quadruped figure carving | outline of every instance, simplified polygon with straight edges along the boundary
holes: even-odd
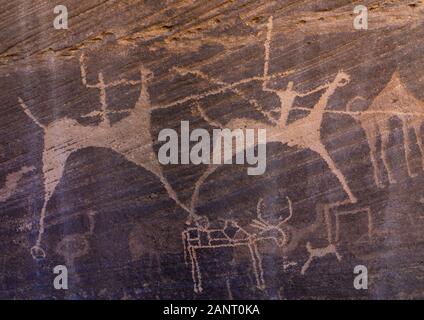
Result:
[[[32,112],[30,108],[22,99],[18,98],[19,105],[28,117],[42,129],[44,137],[44,145],[42,159],[43,167],[44,201],[40,216],[38,236],[35,244],[31,249],[31,253],[34,259],[42,259],[47,255],[42,247],[42,240],[45,229],[44,222],[46,215],[47,205],[62,177],[67,160],[72,153],[78,150],[89,147],[101,147],[108,148],[122,155],[128,160],[139,166],[144,168],[157,176],[165,188],[169,196],[183,209],[188,210],[186,206],[179,200],[176,194],[164,176],[160,165],[153,149],[153,140],[151,134],[151,105],[148,84],[153,76],[152,72],[140,65],[140,80],[136,81],[125,79],[121,79],[106,84],[102,73],[98,73],[98,83],[89,85],[86,78],[86,68],[84,55],[80,55],[80,62],[82,83],[88,88],[99,90],[100,100],[102,108],[100,112],[93,112],[86,116],[101,115],[102,121],[96,127],[84,126],[75,120],[70,118],[57,119],[46,125],[42,124]],[[111,125],[107,114],[112,112],[107,109],[106,89],[122,85],[126,86],[141,85],[140,94],[134,108],[127,111],[130,115]]]

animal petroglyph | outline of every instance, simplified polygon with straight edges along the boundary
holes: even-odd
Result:
[[[227,248],[242,246],[248,246],[257,288],[262,289],[266,287],[263,275],[262,261],[258,246],[258,242],[271,240],[279,247],[283,256],[287,258],[300,243],[319,230],[324,229],[327,246],[314,248],[308,240],[306,247],[309,255],[307,260],[301,269],[301,274],[304,275],[314,260],[321,258],[330,254],[334,254],[339,262],[343,257],[337,252],[337,246],[342,238],[342,232],[340,225],[343,218],[353,215],[365,215],[367,223],[364,234],[371,240],[373,232],[372,213],[370,207],[359,207],[348,200],[324,204],[317,204],[315,211],[315,220],[305,227],[297,228],[288,224],[294,214],[292,201],[287,197],[289,215],[275,224],[268,223],[264,217],[263,199],[259,199],[256,210],[257,218],[253,219],[249,229],[241,227],[235,220],[225,220],[225,226],[221,229],[211,229],[207,217],[192,215],[187,228],[182,234],[186,263],[190,262],[195,293],[203,292],[202,283],[202,276],[196,251],[204,249]],[[297,262],[290,262],[284,265],[284,269],[297,265]],[[353,208],[343,208],[343,206],[353,206]],[[252,227],[256,231],[250,231]]]
[[[403,137],[403,141],[405,152],[405,161],[407,166],[407,170],[410,177],[415,177],[417,174],[413,172],[410,164],[412,143],[409,136],[409,129],[413,129],[421,155],[421,163],[423,171],[424,169],[424,146],[421,134],[421,125],[424,119],[424,102],[417,99],[412,94],[402,83],[398,72],[396,70],[393,74],[389,82],[373,101],[367,111],[352,114],[361,124],[365,132],[371,151],[371,161],[373,166],[374,180],[378,187],[384,187],[379,167],[377,157],[377,140],[379,135],[381,138],[381,157],[388,176],[389,184],[396,183],[396,180],[393,174],[393,169],[390,163],[387,153],[390,131],[390,122],[391,118],[396,117],[402,121]]]
[[[352,215],[365,214],[367,218],[367,225],[365,234],[367,235],[368,239],[372,238],[373,229],[372,218],[372,213],[370,208],[366,207],[348,210],[346,209],[338,209],[339,207],[351,204],[347,201],[336,202],[327,204],[319,205],[320,209],[319,210],[323,213],[325,220],[326,233],[328,244],[326,247],[321,247],[313,248],[310,242],[307,242],[306,247],[309,254],[309,257],[301,269],[301,274],[304,275],[309,268],[313,260],[315,259],[324,257],[330,254],[334,254],[339,262],[343,259],[336,249],[341,237],[340,224],[340,220],[344,217]]]
[[[259,240],[241,227],[234,221],[225,221],[225,226],[220,229],[210,229],[208,221],[206,217],[194,217],[195,220],[182,234],[186,264],[190,263],[195,294],[203,292],[202,280],[202,276],[197,254],[199,250],[206,249],[229,248],[242,247],[244,246],[248,248],[256,281],[256,286],[261,290],[265,288],[265,282],[263,277],[262,260],[259,254],[256,242]]]
[[[230,248],[246,246],[248,249],[253,268],[257,288],[262,289],[266,288],[262,263],[262,259],[258,248],[258,244],[263,241],[272,241],[280,248],[285,257],[298,246],[299,242],[314,232],[321,226],[325,225],[325,229],[329,240],[329,245],[325,248],[319,248],[313,249],[308,242],[307,247],[311,255],[306,264],[302,269],[302,274],[305,273],[314,258],[322,257],[327,254],[331,253],[335,253],[338,259],[342,259],[336,251],[335,243],[331,239],[332,235],[329,214],[331,209],[337,205],[318,205],[316,211],[316,218],[314,222],[307,226],[301,229],[296,229],[286,224],[293,216],[293,208],[291,200],[287,198],[289,209],[289,216],[275,224],[268,223],[263,217],[263,200],[259,199],[257,206],[257,218],[252,221],[250,227],[259,231],[254,232],[242,227],[235,220],[225,220],[224,227],[216,229],[210,228],[209,222],[207,218],[203,216],[192,216],[192,220],[182,235],[183,240],[186,264],[190,264],[191,268],[195,292],[200,294],[203,290],[202,283],[202,276],[197,255],[198,251],[204,249]],[[292,261],[284,264],[284,269],[298,265]]]
[[[371,159],[373,164],[376,183],[380,186],[382,185],[378,176],[378,170],[375,147],[378,124],[380,117],[388,119],[394,116],[399,116],[404,122],[404,129],[414,127],[418,144],[423,155],[423,145],[419,130],[419,126],[424,116],[420,101],[414,98],[402,86],[398,86],[399,77],[396,73],[391,82],[387,87],[384,95],[380,94],[379,99],[373,104],[382,106],[388,101],[391,87],[397,88],[393,93],[407,98],[402,99],[396,98],[398,107],[393,109],[387,108],[371,108],[366,111],[355,111],[349,110],[349,106],[356,98],[348,103],[348,110],[326,110],[328,100],[338,87],[342,87],[349,83],[351,77],[342,71],[338,73],[332,82],[321,85],[310,91],[302,93],[293,89],[294,83],[290,81],[285,89],[274,89],[269,87],[268,81],[292,74],[294,70],[285,71],[269,75],[269,68],[273,23],[273,17],[268,19],[266,38],[264,44],[264,66],[262,75],[243,79],[230,83],[212,77],[198,70],[189,70],[185,68],[174,68],[173,70],[183,75],[190,74],[209,81],[220,87],[198,94],[189,96],[166,105],[152,107],[156,109],[173,107],[193,100],[200,114],[211,126],[223,128],[223,124],[209,116],[198,102],[207,97],[220,94],[230,91],[239,96],[246,101],[263,116],[264,121],[256,121],[246,118],[236,118],[226,123],[225,127],[233,130],[241,128],[267,128],[267,142],[278,142],[303,149],[309,149],[318,153],[336,176],[351,202],[355,204],[357,200],[351,191],[345,177],[330,156],[321,140],[320,131],[324,113],[348,115],[360,120],[364,127],[371,147]],[[262,90],[276,94],[279,99],[279,116],[276,120],[270,112],[264,111],[255,99],[247,98],[238,87],[250,82],[262,82]],[[293,107],[294,100],[298,97],[304,97],[320,91],[324,91],[314,108]],[[215,165],[209,165],[208,169],[204,172],[196,185],[191,202],[191,212],[194,212],[202,183],[219,167]],[[300,110],[310,113],[305,117],[287,125],[287,120],[291,110]],[[409,157],[410,143],[408,135],[405,135],[406,151]],[[388,161],[384,152],[383,159],[388,168]],[[408,161],[408,169],[411,175],[415,176],[411,171]],[[390,180],[394,182],[390,169]],[[382,138],[387,142],[387,135]]]
[[[23,178],[24,174],[25,174],[34,170],[35,170],[35,167],[31,166],[24,166],[19,170],[15,172],[8,174],[6,177],[4,186],[0,189],[0,202],[4,202],[8,200],[16,191],[18,187],[19,181]]]
[[[305,264],[303,265],[301,270],[301,274],[304,275],[310,266],[314,258],[321,258],[327,256],[325,255],[334,254],[339,262],[342,258],[341,256],[337,251],[336,246],[333,244],[329,244],[328,246],[321,248],[313,248],[310,243],[311,242],[307,242],[306,247],[309,254],[309,257]]]
[[[246,246],[249,250],[249,254],[251,259],[257,288],[262,290],[266,287],[263,274],[262,260],[257,246],[258,242],[270,240],[274,242],[280,247],[286,246],[288,239],[284,225],[290,220],[293,215],[291,199],[287,198],[290,214],[286,219],[280,221],[275,225],[269,223],[262,217],[263,211],[263,200],[259,199],[257,206],[257,218],[252,221],[251,227],[260,231],[256,232],[250,232],[243,228],[234,220],[225,220],[224,227],[216,229],[211,229],[207,218],[203,216],[194,216],[188,227],[182,234],[182,238],[184,246],[185,259],[187,265],[190,261],[195,292],[200,294],[203,290],[202,285],[202,277],[196,251],[203,249],[230,248]]]
[[[258,235],[260,237],[274,237],[276,242],[278,246],[282,247],[287,244],[288,240],[287,230],[285,230],[284,225],[292,218],[293,214],[292,201],[287,197],[289,208],[289,216],[286,218],[281,220],[276,224],[271,224],[263,218],[263,198],[259,199],[257,206],[257,219],[253,219],[251,226],[259,230]]]
[[[271,16],[267,26],[267,36],[264,45],[265,49],[264,64],[264,75],[258,79],[263,80],[262,86],[262,90],[274,93],[278,96],[280,103],[279,110],[280,114],[278,119],[273,119],[269,113],[261,112],[267,123],[246,118],[235,118],[224,125],[231,130],[242,129],[266,129],[267,135],[267,142],[279,142],[287,145],[291,147],[297,147],[303,149],[309,149],[319,154],[339,181],[343,189],[352,203],[357,201],[349,187],[345,177],[333,160],[321,140],[321,136],[320,132],[323,118],[329,98],[333,95],[336,89],[344,86],[349,83],[350,79],[349,75],[341,71],[336,75],[333,81],[320,86],[308,92],[298,92],[293,89],[293,82],[289,82],[286,89],[273,89],[269,87],[268,82],[271,77],[268,74],[270,49],[273,25],[273,18]],[[320,91],[324,91],[313,109],[308,109],[309,114],[303,118],[293,122],[287,123],[289,113],[292,109],[295,98],[307,96]],[[197,107],[204,119],[209,122],[211,126],[225,127],[219,121],[211,119],[198,103]],[[212,165],[205,173],[201,179],[205,180],[217,167]],[[214,80],[194,70],[193,74],[204,77],[214,82]],[[232,87],[223,87],[221,92],[228,90],[235,90],[233,85]],[[255,145],[246,145],[245,149],[255,147]],[[202,99],[205,95],[199,95],[196,100]],[[252,103],[257,110],[258,104]],[[214,83],[223,84],[222,80]]]
[[[43,180],[45,191],[44,202],[40,216],[38,237],[35,246],[31,249],[31,253],[34,258],[44,258],[46,254],[41,245],[45,229],[44,222],[46,215],[47,205],[62,177],[68,157],[75,151],[89,147],[99,147],[108,148],[122,155],[129,161],[149,171],[159,178],[171,198],[184,209],[189,210],[179,200],[176,194],[164,176],[152,146],[153,142],[151,134],[151,107],[148,84],[154,75],[147,69],[140,65],[140,81],[134,81],[122,79],[109,83],[105,83],[102,73],[98,74],[98,84],[89,84],[86,79],[86,68],[83,55],[80,60],[82,82],[88,88],[99,90],[102,109],[99,113],[95,112],[85,116],[102,115],[102,121],[96,127],[80,125],[76,120],[68,118],[58,119],[47,125],[42,124],[31,111],[23,100],[19,98],[19,104],[27,115],[44,131],[44,146],[42,159],[43,165]],[[133,109],[129,110],[129,116],[122,119],[112,125],[108,119],[109,110],[107,110],[106,89],[117,86],[130,86],[139,84],[141,86],[139,98]]]

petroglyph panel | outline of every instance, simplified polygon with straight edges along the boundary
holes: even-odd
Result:
[[[0,299],[308,299],[357,298],[362,299],[424,297],[421,269],[424,220],[424,147],[423,140],[424,100],[424,4],[420,1],[365,1],[369,11],[368,31],[353,29],[353,1],[177,1],[63,1],[70,11],[68,30],[53,29],[55,1],[0,1],[4,12],[0,21],[0,245]],[[210,134],[220,128],[246,133],[248,129],[266,129],[266,171],[261,175],[248,175],[248,164],[160,164],[157,151],[165,144],[157,138],[162,129],[173,129],[181,136],[181,121],[189,121],[191,129],[204,129]],[[57,291],[51,284],[53,266],[66,264],[69,274],[69,290]],[[354,289],[354,266],[366,265],[369,275],[368,290]],[[260,152],[258,139],[222,157],[229,162],[248,149]]]

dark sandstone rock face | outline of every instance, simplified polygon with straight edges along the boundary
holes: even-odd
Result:
[[[369,13],[369,30],[354,30],[354,1],[136,1],[62,1],[69,11],[69,29],[57,31],[53,26],[55,1],[0,1],[0,127],[0,299],[340,299],[423,298],[424,154],[422,124],[424,117],[424,4],[420,1],[364,1]],[[189,121],[191,130],[202,128],[212,134],[214,129],[267,129],[265,174],[247,175],[250,165],[160,164],[157,155],[163,143],[157,138],[162,129],[175,129],[181,137],[181,121]],[[68,290],[55,290],[53,267],[64,264],[68,270]],[[368,270],[368,290],[354,289],[355,267],[363,264]]]

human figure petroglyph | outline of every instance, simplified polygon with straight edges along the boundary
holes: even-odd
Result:
[[[69,155],[73,152],[88,146],[97,146],[111,148],[127,157],[127,159],[145,168],[159,177],[167,190],[170,197],[189,212],[194,213],[200,187],[206,179],[218,166],[211,166],[202,177],[200,183],[196,183],[197,191],[195,191],[189,208],[180,202],[176,194],[163,176],[162,172],[152,148],[152,138],[150,132],[150,112],[157,107],[151,106],[147,83],[151,76],[149,71],[142,67],[140,81],[123,79],[109,83],[105,83],[103,74],[99,73],[97,84],[91,84],[87,83],[84,57],[80,56],[82,83],[88,88],[99,90],[100,100],[102,108],[100,112],[96,111],[85,116],[101,115],[102,120],[97,127],[89,127],[88,129],[72,119],[55,120],[52,124],[44,125],[37,120],[23,100],[19,99],[20,104],[27,115],[44,130],[45,144],[43,155],[43,167],[45,195],[40,221],[39,234],[36,245],[31,250],[34,257],[44,257],[45,253],[41,246],[41,238],[44,231],[44,220],[47,208],[47,204],[63,174],[64,166]],[[276,93],[280,101],[280,115],[277,122],[268,112],[260,112],[273,126],[259,123],[249,119],[240,118],[232,120],[229,124],[236,128],[244,127],[252,121],[253,128],[257,127],[270,129],[272,135],[270,141],[276,141],[300,148],[309,149],[318,152],[336,175],[352,202],[356,201],[342,173],[337,167],[322,144],[319,132],[321,127],[323,112],[334,112],[325,108],[329,98],[337,88],[346,85],[349,80],[349,76],[342,72],[337,75],[333,82],[319,86],[311,91],[303,93],[293,89],[294,83],[290,81],[285,89],[270,89],[267,81],[278,76],[269,74],[269,56],[272,32],[272,17],[268,25],[269,41],[268,54],[265,50],[267,68],[264,67],[264,75],[252,80],[262,82],[264,91]],[[108,116],[112,111],[107,110],[106,89],[119,85],[140,85],[142,89],[135,109],[130,110],[132,115],[137,112],[141,116],[128,117],[111,126]],[[287,125],[288,114],[293,108],[294,98],[305,96],[322,90],[324,92],[314,109],[308,109],[310,116]],[[125,129],[132,127],[143,128],[143,134],[132,139]],[[221,94],[225,90],[234,90],[238,84],[227,84],[220,82],[223,87],[216,92]],[[130,145],[138,145],[143,150],[135,155],[131,150]],[[220,125],[218,121],[208,118],[214,126]],[[252,103],[255,108],[259,110],[259,105]],[[305,136],[299,133],[307,129]],[[312,134],[309,138],[309,131],[312,126]],[[202,99],[203,95],[195,98]]]
[[[377,140],[380,135],[381,139],[381,156],[384,167],[388,175],[388,179],[390,184],[397,182],[394,176],[392,167],[387,153],[389,141],[390,129],[390,120],[394,117],[398,118],[402,121],[403,141],[405,153],[405,161],[409,177],[414,177],[418,176],[413,171],[410,164],[411,158],[411,149],[413,144],[409,136],[409,129],[413,129],[421,155],[421,163],[423,171],[424,169],[424,145],[421,133],[421,125],[424,120],[424,102],[417,99],[412,94],[401,82],[399,73],[395,70],[389,82],[373,101],[369,108],[365,112],[352,113],[352,116],[360,122],[365,132],[370,148],[370,154],[375,182],[378,187],[384,187],[381,170],[380,170],[377,158]],[[351,106],[348,103],[348,112]],[[356,99],[364,99],[357,96]]]
[[[109,83],[105,83],[103,75],[99,72],[97,84],[89,84],[86,79],[86,68],[83,55],[80,57],[82,83],[88,88],[93,88],[99,90],[102,108],[101,112],[94,112],[85,116],[101,115],[102,121],[96,126],[83,126],[73,119],[69,118],[57,119],[47,125],[42,124],[32,113],[30,109],[22,99],[18,98],[19,104],[27,115],[44,131],[44,146],[42,159],[43,165],[43,180],[45,191],[43,207],[40,215],[38,236],[35,246],[31,248],[31,255],[37,259],[44,258],[46,254],[41,245],[42,239],[45,229],[44,222],[46,215],[47,205],[62,177],[68,157],[75,151],[89,147],[101,147],[108,148],[122,155],[129,161],[149,171],[159,178],[169,195],[179,206],[188,211],[187,207],[180,202],[176,194],[164,176],[162,170],[152,146],[153,142],[151,134],[151,106],[148,85],[153,76],[152,72],[140,65],[140,81],[122,79]],[[129,116],[122,119],[112,125],[108,118],[109,111],[107,110],[106,89],[120,85],[136,85],[141,84],[140,94],[134,108],[130,110]],[[136,135],[133,130],[137,130]]]
[[[412,179],[418,175],[411,169],[411,151],[413,144],[409,135],[409,130],[412,129],[415,135],[418,147],[421,154],[421,165],[424,171],[424,144],[421,132],[421,125],[424,120],[424,103],[414,97],[412,93],[404,86],[400,80],[399,74],[396,70],[392,76],[391,80],[375,99],[369,108],[364,111],[353,111],[350,109],[353,102],[360,99],[364,100],[364,98],[358,96],[348,102],[346,111],[338,110],[323,110],[324,113],[344,114],[351,116],[359,121],[365,132],[370,148],[370,155],[373,168],[374,180],[378,187],[384,187],[377,159],[377,140],[380,135],[382,140],[381,155],[384,167],[388,173],[389,183],[396,183],[387,153],[390,130],[390,119],[397,117],[402,121],[402,125],[406,167],[409,175]],[[324,85],[306,93],[300,93],[293,90],[293,82],[289,82],[286,90],[280,90],[270,89],[265,86],[268,80],[264,80],[263,90],[274,92],[279,96],[281,107],[281,113],[278,122],[280,126],[285,126],[290,110],[296,109],[311,112],[310,108],[292,107],[295,97],[303,97],[329,87]],[[203,109],[200,113],[209,123],[216,126],[219,123],[207,116]],[[254,126],[254,121],[246,118],[244,122],[238,121],[240,125],[247,127],[248,124]],[[333,171],[338,174],[339,180],[343,182],[344,178],[336,167]],[[334,168],[330,160],[328,162],[329,166]],[[328,155],[324,154],[323,158],[328,159]],[[318,145],[319,149],[323,150],[323,146]],[[264,77],[264,79],[269,79],[269,77]],[[271,118],[269,122],[274,122]],[[298,145],[302,146],[302,142]]]
[[[233,92],[249,102],[254,108],[262,114],[264,123],[245,118],[237,118],[224,125],[230,129],[247,127],[252,128],[265,128],[273,133],[269,141],[277,141],[301,148],[313,150],[323,158],[338,179],[352,203],[356,202],[356,198],[352,193],[343,174],[338,168],[328,153],[320,138],[320,130],[323,113],[347,115],[358,118],[367,118],[377,120],[382,115],[389,118],[395,115],[408,118],[406,124],[414,127],[420,149],[424,149],[421,137],[417,134],[421,121],[415,118],[424,118],[424,112],[419,108],[414,107],[410,109],[404,108],[402,112],[387,110],[352,111],[348,110],[331,110],[325,109],[328,99],[336,88],[347,84],[350,80],[347,74],[340,72],[332,83],[322,85],[308,92],[302,93],[293,89],[293,82],[288,82],[286,89],[275,89],[269,88],[268,81],[293,74],[295,70],[290,70],[269,75],[269,62],[273,24],[273,19],[271,16],[268,21],[266,39],[264,45],[264,66],[262,75],[243,79],[230,83],[211,77],[202,72],[195,70],[188,70],[184,68],[174,68],[178,73],[185,74],[189,73],[222,86],[199,94],[189,96],[166,105],[154,106],[155,109],[173,107],[193,100],[201,116],[212,126],[222,128],[223,124],[209,116],[202,108],[199,101],[207,97],[223,93],[229,91]],[[271,112],[264,112],[256,101],[246,98],[238,87],[249,82],[262,82],[262,90],[277,94],[280,102],[278,119],[274,119]],[[294,100],[298,97],[303,97],[321,90],[325,91],[317,105],[313,108],[293,107]],[[378,170],[375,153],[375,136],[378,132],[371,127],[365,130],[371,146],[371,159],[373,164],[376,183],[381,186],[380,180],[377,176]],[[195,213],[195,208],[202,183],[220,166],[210,165],[200,178],[201,183],[197,183],[191,201],[191,211]],[[300,110],[313,113],[308,117],[295,121],[291,125],[287,125],[288,116],[291,110]],[[405,134],[406,144],[410,144],[409,137]],[[305,129],[308,134],[303,134],[302,129]],[[384,154],[384,162],[389,164]],[[408,162],[408,170],[411,171]],[[353,101],[348,102],[349,106]],[[274,132],[280,130],[281,132]]]
[[[83,84],[86,88],[99,90],[99,100],[101,107],[101,111],[94,111],[82,116],[85,117],[101,116],[101,124],[105,124],[109,128],[111,124],[109,115],[114,114],[127,113],[132,111],[134,109],[114,110],[109,110],[107,100],[107,93],[106,89],[115,87],[120,86],[132,86],[141,85],[141,90],[147,90],[147,87],[143,89],[142,83],[142,77],[138,80],[120,79],[109,83],[105,83],[104,76],[102,72],[98,72],[98,82],[94,84],[90,84],[87,80],[86,59],[84,54],[81,54],[79,59],[81,79]],[[153,75],[150,71],[144,68],[144,73],[147,79],[145,80],[150,80]],[[144,93],[147,98],[148,93],[147,91]]]

